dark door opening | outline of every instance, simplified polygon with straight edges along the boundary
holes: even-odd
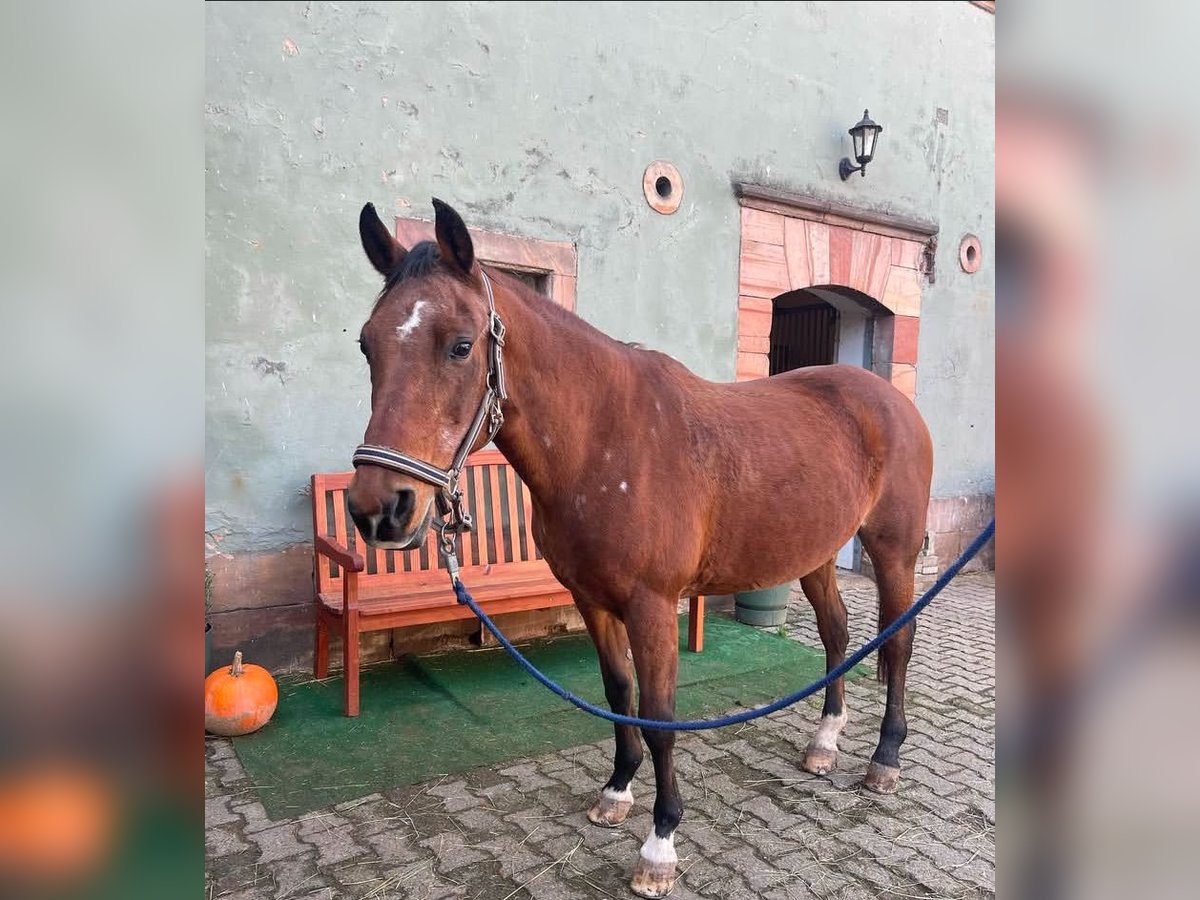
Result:
[[[830,304],[804,291],[795,291],[778,297],[774,300],[770,338],[769,375],[775,375],[801,367],[834,364],[838,356],[838,311]]]

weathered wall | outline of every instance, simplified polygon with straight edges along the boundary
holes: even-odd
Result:
[[[367,370],[353,342],[379,284],[357,244],[356,215],[366,199],[386,212],[428,217],[433,194],[451,202],[473,226],[578,245],[578,313],[613,335],[671,352],[705,377],[734,378],[739,216],[730,181],[751,181],[935,221],[942,227],[935,282],[924,291],[917,399],[935,437],[937,497],[989,493],[993,482],[993,17],[968,3],[644,4],[316,3],[211,4],[207,7],[206,172],[207,186],[208,518],[212,547],[226,553],[273,552],[309,536],[305,479],[313,471],[345,468],[368,418]],[[850,149],[847,131],[866,107],[886,128],[868,177],[839,181],[836,163]],[[669,218],[650,211],[641,194],[642,169],[656,157],[675,162],[686,180],[683,206]],[[956,264],[958,240],[967,231],[980,235],[986,256],[982,271],[967,277]]]

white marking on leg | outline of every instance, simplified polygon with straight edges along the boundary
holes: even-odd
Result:
[[[628,785],[624,790],[620,791],[610,787],[603,788],[602,793],[603,798],[612,802],[633,802],[633,796]]]
[[[623,481],[619,483],[619,488],[623,493],[628,491],[628,487],[627,482]]]
[[[398,338],[402,341],[412,334],[412,332],[420,325],[422,311],[426,304],[425,300],[418,300],[414,305],[412,310],[407,320],[401,324],[397,326],[395,330]]]
[[[847,711],[844,707],[842,713],[836,716],[831,714],[823,716],[818,730],[812,741],[812,745],[819,749],[836,752],[838,749],[837,740],[847,721]]]
[[[640,852],[641,857],[651,864],[658,865],[677,864],[677,855],[673,843],[674,833],[665,838],[658,837],[653,826]]]

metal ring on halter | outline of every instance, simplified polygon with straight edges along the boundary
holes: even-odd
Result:
[[[443,550],[448,550],[453,551],[454,547],[456,534],[453,530],[453,526],[451,521],[448,517],[439,524],[439,536]]]

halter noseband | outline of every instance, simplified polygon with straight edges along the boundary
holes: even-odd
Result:
[[[366,464],[392,469],[432,485],[440,491],[437,498],[443,553],[449,557],[454,551],[454,535],[472,528],[471,516],[465,508],[461,489],[456,485],[459,475],[486,422],[488,426],[487,443],[493,439],[503,424],[502,402],[507,399],[502,356],[506,329],[496,311],[492,286],[487,274],[481,270],[488,306],[488,332],[490,340],[489,369],[486,382],[486,389],[474,418],[448,469],[444,469],[388,447],[364,444],[356,448],[352,460],[355,467]]]

